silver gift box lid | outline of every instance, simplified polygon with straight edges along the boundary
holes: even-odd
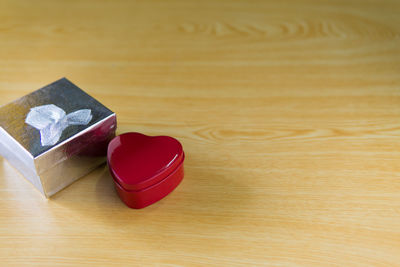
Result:
[[[116,124],[116,116],[113,112],[65,78],[57,81],[5,105],[0,107],[0,154],[5,158],[17,169],[41,192],[47,197],[54,194],[89,172],[105,161],[107,146],[108,142],[115,136]]]

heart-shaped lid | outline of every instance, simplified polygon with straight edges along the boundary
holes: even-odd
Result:
[[[184,158],[182,146],[179,141],[174,138],[167,136],[157,136],[153,137],[144,135],[139,133],[125,133],[114,138],[109,144],[107,157],[110,170],[115,180],[123,187],[127,190],[140,190],[152,185],[165,178],[181,164]]]

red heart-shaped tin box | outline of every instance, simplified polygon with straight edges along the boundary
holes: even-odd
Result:
[[[117,192],[124,203],[131,208],[143,208],[156,202],[166,196],[178,186],[184,175],[183,164],[185,157],[182,146],[179,141],[171,137],[165,136],[157,136],[153,137],[144,135],[139,133],[126,133],[116,137],[109,143],[107,156],[109,169],[114,181]]]

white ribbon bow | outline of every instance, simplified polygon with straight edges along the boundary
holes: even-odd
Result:
[[[41,141],[42,146],[48,146],[56,144],[59,140],[61,136],[64,129],[71,125],[87,125],[91,121],[92,117],[90,109],[84,109],[78,110],[67,115],[65,111],[57,106],[52,104],[31,108],[26,118],[25,122],[31,126],[32,126],[40,131]]]

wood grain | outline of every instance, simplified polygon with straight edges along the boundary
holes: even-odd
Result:
[[[400,266],[400,3],[396,1],[351,0],[251,1],[42,1],[2,0],[0,6],[0,105],[65,76],[117,113],[120,132],[137,131],[152,135],[164,134],[174,136],[182,141],[186,154],[184,181],[169,197],[143,210],[130,210],[116,196],[106,165],[101,167],[47,201],[4,160],[0,159],[0,263],[6,266],[36,265],[41,266],[69,265],[138,266]]]

